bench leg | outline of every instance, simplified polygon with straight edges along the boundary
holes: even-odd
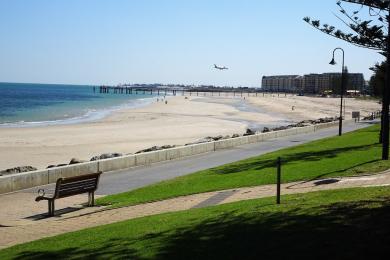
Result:
[[[90,192],[89,194],[88,192],[88,206],[94,206],[94,192]]]
[[[51,202],[52,201],[48,200],[48,216],[51,216]]]
[[[54,216],[54,200],[48,200],[48,215],[50,216]]]

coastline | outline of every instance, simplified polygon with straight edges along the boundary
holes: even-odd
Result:
[[[128,100],[127,102],[106,108],[94,109],[86,111],[86,112],[76,116],[68,118],[45,121],[28,121],[10,122],[0,123],[0,128],[19,128],[38,127],[42,127],[60,125],[67,125],[87,123],[91,122],[95,122],[103,119],[118,111],[123,110],[140,108],[145,107],[153,103],[155,99],[154,97],[139,98],[141,99]]]
[[[140,150],[154,146],[171,145],[181,145],[198,140],[207,136],[243,134],[248,126],[250,128],[255,126],[259,129],[264,126],[278,126],[307,119],[316,119],[320,117],[337,115],[337,108],[336,104],[339,99],[326,99],[306,97],[285,97],[276,99],[272,97],[260,98],[251,97],[245,99],[239,98],[195,97],[169,96],[167,105],[163,102],[156,102],[157,98],[149,105],[137,108],[118,110],[99,120],[74,124],[44,126],[40,127],[28,127],[0,128],[0,152],[2,156],[0,163],[0,170],[25,165],[30,165],[40,169],[46,168],[50,164],[68,163],[73,157],[85,160],[89,160],[96,155],[115,152],[125,154],[134,153]],[[372,102],[364,102],[347,100],[347,114],[358,107],[362,107],[362,111],[374,111],[381,106]],[[293,112],[290,104],[295,104],[296,108]]]

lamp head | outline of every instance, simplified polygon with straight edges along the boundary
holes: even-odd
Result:
[[[334,56],[329,64],[332,65],[336,65],[337,64],[334,59]]]

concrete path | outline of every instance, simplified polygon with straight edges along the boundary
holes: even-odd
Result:
[[[197,171],[221,165],[254,156],[270,152],[283,148],[331,136],[337,135],[337,127],[325,129],[314,133],[287,137],[270,140],[266,142],[245,145],[231,149],[219,151],[181,159],[159,163],[147,166],[106,173],[102,176],[97,197],[103,195],[117,193],[130,190],[158,182],[164,180],[188,174]],[[13,193],[0,195],[0,228],[2,235],[6,230],[11,239],[0,242],[0,246],[11,245],[18,242],[13,242],[12,235],[13,229],[26,225],[38,224],[38,223],[60,219],[64,216],[68,218],[74,216],[78,216],[89,212],[96,211],[96,208],[85,209],[80,205],[88,200],[86,195],[81,195],[63,199],[56,201],[56,207],[57,211],[61,216],[47,220],[43,219],[41,214],[47,212],[47,204],[44,202],[35,203],[36,192],[40,188],[50,189],[54,185],[47,185]],[[370,123],[360,123],[356,124],[352,123],[344,126],[344,132],[350,131],[365,127]],[[223,194],[211,199],[212,204],[216,201],[226,201]],[[208,205],[209,201],[202,201],[199,207]],[[47,234],[41,236],[37,235],[37,238],[46,236]],[[27,241],[33,239],[31,236]],[[15,230],[16,234],[20,234]]]
[[[105,195],[118,193],[131,190],[142,187],[165,180],[188,174],[248,158],[275,151],[284,148],[289,147],[332,136],[338,135],[338,127],[334,127],[311,133],[278,138],[262,142],[245,145],[229,149],[212,152],[154,164],[148,166],[144,166],[104,173],[101,178],[99,188],[96,194]],[[343,126],[343,132],[348,132],[368,126],[371,124],[370,123],[348,123]],[[39,188],[52,188],[53,185],[46,185],[46,187],[36,187],[22,192],[29,192],[36,193]]]
[[[334,128],[326,129],[313,133],[280,138],[267,141],[214,152],[185,158],[153,164],[148,166],[139,167],[118,171],[109,172],[102,175],[97,195],[104,195],[118,193],[131,190],[158,182],[164,180],[206,169],[273,151],[286,147],[288,147],[331,136],[336,136],[339,128],[335,127]],[[0,195],[0,226],[15,223],[23,222],[25,218],[40,214],[47,211],[47,205],[44,201],[37,203],[34,200],[37,195],[37,190],[41,188],[48,189],[54,189],[53,185],[46,185],[8,194]],[[71,206],[86,202],[86,196],[82,195],[56,201],[56,209],[62,209],[65,211],[77,210],[77,206]],[[343,127],[345,132],[368,126],[370,123],[361,123],[357,124],[349,124]]]
[[[41,216],[34,216],[12,223],[7,223],[0,219],[1,223],[0,249],[14,245],[56,235],[117,222],[135,218],[164,213],[199,208],[232,202],[265,197],[274,196],[275,192],[275,185],[263,185],[263,186],[226,190],[185,196],[167,200],[126,207],[115,209],[85,208],[75,212],[65,213],[56,217],[48,218],[41,218]],[[390,186],[390,170],[379,174],[371,176],[340,178],[335,178],[322,180],[298,182],[283,184],[281,190],[282,194],[290,194],[324,190],[357,187],[380,186]]]

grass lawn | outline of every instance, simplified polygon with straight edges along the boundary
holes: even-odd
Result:
[[[152,185],[132,191],[105,197],[97,200],[99,205],[111,205],[115,207],[130,205],[159,200],[180,196],[211,191],[276,183],[275,163],[278,156],[282,157],[283,161],[282,178],[283,182],[288,182],[340,176],[347,176],[378,172],[390,168],[390,161],[381,161],[381,147],[378,143],[379,127],[377,125],[336,137],[328,138],[289,148],[252,158],[214,168],[209,169]]]
[[[293,259],[297,258],[310,259],[377,259],[380,254],[387,254],[390,241],[390,187],[372,187],[308,193],[282,196],[282,205],[275,205],[274,198],[251,200],[211,207],[145,217],[66,234],[16,246],[0,251],[0,259],[144,259]]]

